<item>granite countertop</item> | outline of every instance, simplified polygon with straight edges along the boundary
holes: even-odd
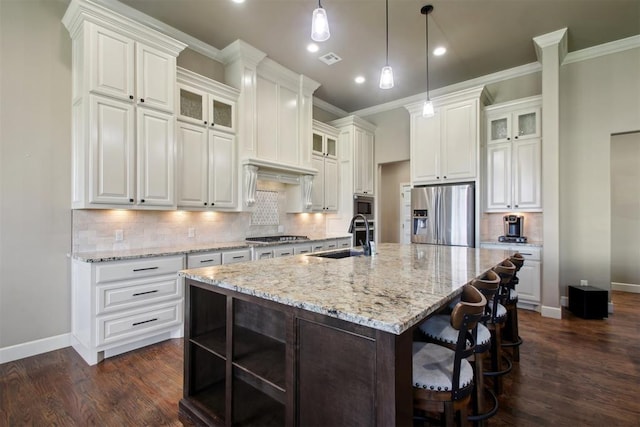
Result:
[[[501,242],[496,239],[497,240],[485,240],[480,242],[481,245],[484,244],[500,245],[509,246],[533,247],[543,247],[543,242],[541,241],[529,241],[526,243],[505,242]]]
[[[308,242],[329,240],[345,238],[351,239],[351,235],[341,235],[339,236],[309,236],[309,240],[304,240],[266,243],[260,242],[253,242],[243,241],[235,242],[203,243],[190,245],[149,248],[86,252],[77,252],[70,254],[70,258],[84,262],[103,262],[163,256],[179,255],[220,250],[247,249],[253,247],[275,246],[293,244],[300,244]]]
[[[391,333],[400,334],[443,306],[461,292],[461,287],[508,257],[509,251],[412,244],[408,245],[386,243],[377,245],[377,254],[371,257],[362,256],[339,259],[331,259],[305,255],[180,271],[179,276],[196,280],[207,284],[341,319]]]

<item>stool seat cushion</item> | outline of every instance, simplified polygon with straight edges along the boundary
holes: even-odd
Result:
[[[497,306],[496,312],[497,311],[495,318],[496,317],[497,322],[502,322],[506,320],[507,311],[503,304],[498,303]],[[493,307],[493,302],[492,300],[488,302],[488,307]]]
[[[452,390],[452,381],[455,352],[445,347],[430,343],[418,342],[413,342],[413,386],[419,388],[436,391],[448,392]],[[459,383],[459,388],[464,388],[472,383],[473,375],[473,370],[469,362],[465,358],[461,362],[461,367]]]
[[[434,315],[419,325],[419,329],[425,336],[434,341],[438,341],[447,344],[455,345],[458,337],[459,331],[451,326],[449,315]],[[478,324],[477,345],[485,345],[490,343],[491,335],[489,331],[484,325]]]
[[[510,289],[509,292],[508,301],[511,302],[517,302],[518,298],[518,294],[517,290],[513,289]]]

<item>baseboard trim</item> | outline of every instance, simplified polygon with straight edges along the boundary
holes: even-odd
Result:
[[[67,347],[71,345],[70,333],[69,333],[59,335],[19,344],[7,347],[0,348],[0,364],[9,362],[36,355],[56,350]]]
[[[612,282],[611,287],[612,290],[633,293],[640,293],[640,285],[623,283],[616,282]]]
[[[545,305],[541,306],[541,316],[556,319],[562,319],[562,309],[559,307],[554,307],[544,306]]]

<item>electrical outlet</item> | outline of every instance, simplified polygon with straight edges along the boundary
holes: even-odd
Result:
[[[123,241],[124,239],[124,237],[123,230],[115,230],[115,241],[118,242]]]
[[[189,228],[188,229],[188,237],[190,238],[194,238],[195,236],[195,228],[191,227]]]
[[[588,280],[584,279],[581,279],[580,282],[580,286],[588,286]]]

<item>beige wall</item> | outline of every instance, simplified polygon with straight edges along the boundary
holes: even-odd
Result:
[[[187,48],[180,53],[177,59],[177,65],[181,67],[192,71],[201,75],[222,83],[225,83],[224,76],[224,65],[192,50]]]
[[[380,242],[385,243],[400,243],[400,234],[401,214],[400,210],[401,194],[400,185],[403,183],[410,183],[410,178],[409,161],[403,161],[401,162],[386,163],[381,166],[381,176],[378,194],[379,206],[378,210],[379,216],[377,224],[380,228],[379,235]]]
[[[498,82],[486,86],[486,88],[493,98],[493,103],[496,104],[524,98],[542,94],[542,89],[541,72],[538,72]]]
[[[366,121],[376,125],[375,140],[375,163],[380,164],[408,160],[410,156],[410,127],[409,112],[403,107],[392,110],[363,117]]]
[[[1,94],[0,121],[0,274],[0,348],[68,333],[70,328],[69,260],[66,255],[71,249],[70,189],[71,79],[71,40],[61,21],[66,8],[64,2],[44,0],[12,1],[1,0],[0,5],[1,64],[0,90]]]
[[[326,123],[336,119],[341,118],[341,117],[337,115],[322,109],[316,106],[313,106],[313,110],[312,115],[313,119],[317,120],[321,122]]]
[[[611,138],[611,161],[610,165],[611,177],[611,281],[626,284],[640,285],[640,222],[640,132],[615,135]]]
[[[563,66],[560,71],[560,200],[560,295],[566,295],[566,285],[579,283],[579,279],[588,279],[589,283],[605,288],[610,288],[611,272],[611,223],[610,204],[611,200],[610,161],[610,143],[612,134],[640,130],[640,49],[629,50]]]

